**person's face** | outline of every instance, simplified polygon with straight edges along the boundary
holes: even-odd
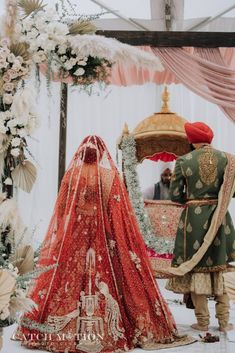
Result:
[[[170,184],[172,174],[171,170],[167,170],[169,169],[165,170],[162,174],[161,177],[163,184]]]

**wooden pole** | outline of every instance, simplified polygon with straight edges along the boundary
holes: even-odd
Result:
[[[100,30],[95,33],[108,37],[115,38],[120,41],[127,44],[139,46],[144,45],[155,47],[182,47],[187,46],[208,48],[223,47],[235,47],[235,32],[196,32],[162,31],[114,31]]]
[[[60,102],[60,121],[59,142],[59,150],[58,171],[58,192],[60,187],[62,179],[64,175],[66,166],[66,146],[67,124],[67,115],[68,93],[68,85],[65,83],[61,83]]]

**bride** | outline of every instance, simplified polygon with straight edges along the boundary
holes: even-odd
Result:
[[[37,348],[55,352],[118,352],[127,351],[137,347],[151,349],[183,344],[175,341],[177,332],[174,320],[159,290],[152,273],[142,238],[124,185],[103,141],[98,136],[87,136],[79,147],[63,179],[51,221],[41,250],[38,266],[56,265],[53,269],[44,273],[34,282],[29,295],[37,304],[38,308],[23,317],[18,333],[24,345],[30,348]]]

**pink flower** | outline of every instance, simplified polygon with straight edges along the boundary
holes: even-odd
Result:
[[[1,38],[0,45],[3,47],[8,47],[10,45],[10,41],[9,38],[3,38],[2,40]]]
[[[10,72],[10,70],[8,70],[5,74],[4,72],[3,79],[4,81],[9,83],[9,81],[10,83],[13,78]]]
[[[18,77],[18,73],[14,70],[13,69],[9,69],[8,72],[11,76],[13,80],[14,79]]]
[[[10,83],[6,83],[3,85],[3,89],[8,92],[10,92],[14,90],[15,86],[14,84],[9,82]]]

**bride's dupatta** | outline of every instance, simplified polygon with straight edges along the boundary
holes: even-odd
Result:
[[[189,343],[189,339],[175,340],[177,332],[174,320],[159,290],[152,272],[145,246],[141,235],[124,185],[103,141],[98,136],[88,136],[79,147],[63,179],[52,217],[40,255],[38,266],[56,265],[53,269],[44,273],[35,281],[29,296],[37,303],[38,309],[22,318],[20,330],[24,338],[24,345],[58,352],[108,352],[127,351],[138,346],[149,348],[162,348],[169,344],[173,346]],[[70,339],[61,340],[62,334],[65,338],[70,334]],[[50,339],[45,339],[45,334],[51,334]],[[31,341],[26,338],[30,335],[34,337]]]

